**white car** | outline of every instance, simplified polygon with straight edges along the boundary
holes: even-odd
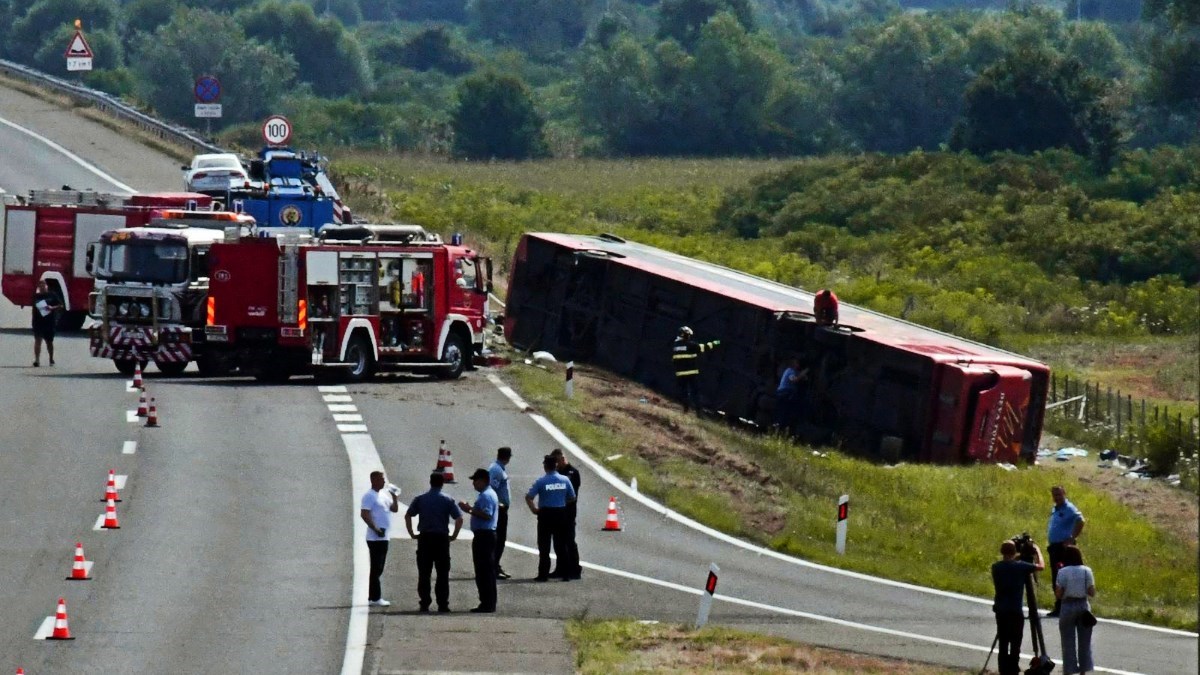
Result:
[[[190,165],[183,165],[185,190],[197,192],[224,192],[230,189],[231,183],[240,186],[248,179],[248,174],[239,157],[231,153],[195,155]]]

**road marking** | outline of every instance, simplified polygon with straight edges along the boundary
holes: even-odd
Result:
[[[352,397],[348,395],[336,394],[328,394],[323,396],[323,400],[327,403],[347,403],[351,401]]]
[[[125,441],[122,452],[124,454],[135,454],[137,449],[137,441]]]
[[[659,514],[706,535],[734,546],[795,565],[861,580],[990,606],[994,601],[966,595],[873,576],[862,573],[830,567],[797,558],[747,542],[702,524],[672,510],[636,491],[588,455],[563,432],[541,414],[531,413],[529,417],[559,443],[559,445],[589,467],[614,488]],[[1098,617],[1100,622],[1174,635],[1190,637],[1200,637],[1200,633]],[[530,406],[515,391],[503,383],[497,375],[489,373],[486,377],[523,412],[529,412]]]
[[[359,414],[333,414],[333,418],[335,422],[363,422],[363,417]]]
[[[352,404],[338,404],[334,403],[327,406],[331,412],[357,412],[357,406]]]
[[[344,433],[368,433],[368,427],[364,424],[338,424],[337,427],[339,432]]]
[[[370,563],[367,549],[365,545],[366,525],[359,516],[360,508],[359,496],[369,490],[369,473],[382,467],[382,462],[369,434],[348,434],[341,435],[350,463],[353,543],[353,569],[348,628],[341,675],[361,675],[364,663],[369,615],[369,606],[366,602]]]
[[[136,409],[126,411],[126,421],[129,423],[138,423],[139,419]]]
[[[98,517],[92,529],[95,531],[99,531],[103,529],[103,525],[105,518],[105,513],[101,513]]]
[[[114,485],[117,490],[124,490],[128,475],[114,475]]]
[[[721,594],[716,594],[713,599],[727,603],[825,623],[897,637],[955,647],[983,653],[990,652],[991,647],[881,627],[787,608]],[[585,568],[693,595],[699,596],[703,594],[703,590],[618,569],[580,560],[580,565]],[[509,541],[505,546],[537,556],[537,549]],[[1135,672],[1104,668],[1095,668],[1099,672],[1114,673],[1120,675],[1140,675]],[[1021,654],[1025,658],[1030,658],[1033,654]]]
[[[56,616],[51,615],[51,616],[46,617],[33,637],[36,640],[46,640],[52,633]]]
[[[83,168],[113,185],[119,189],[130,194],[135,193],[135,189],[121,182],[80,157],[76,155],[57,143],[31,130],[0,117],[0,123],[38,140],[57,151]]]
[[[346,393],[347,391],[346,387],[342,385],[324,385],[317,387],[318,391],[322,393]]]
[[[135,393],[141,390],[134,386],[132,380],[128,380],[126,383],[126,389],[127,393]]]

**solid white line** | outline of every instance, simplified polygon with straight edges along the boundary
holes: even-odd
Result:
[[[382,462],[370,436],[366,434],[343,434],[341,437],[350,462],[353,545],[353,570],[348,629],[341,675],[361,675],[365,656],[367,633],[369,618],[369,606],[366,602],[370,563],[367,549],[365,545],[366,525],[359,515],[360,496],[370,489],[369,472],[382,468]]]
[[[318,391],[322,393],[345,393],[348,391],[344,385],[323,385],[317,387]]]
[[[114,475],[114,484],[117,490],[124,490],[128,475]]]
[[[127,393],[135,393],[139,391],[139,389],[133,386],[133,381],[129,379],[126,383],[126,389]]]
[[[338,404],[334,403],[327,406],[330,412],[357,412],[357,407],[352,404]]]
[[[129,423],[137,423],[139,420],[136,409],[127,411],[126,421]]]
[[[352,401],[352,397],[348,395],[338,394],[329,394],[322,396],[325,403],[347,403]]]
[[[101,513],[98,517],[92,529],[95,531],[99,531],[103,529],[103,525],[105,518],[105,513]]]
[[[363,417],[359,414],[333,414],[333,418],[335,422],[363,422]]]
[[[137,449],[137,441],[125,441],[122,452],[124,454],[135,454]]]
[[[636,491],[589,456],[565,434],[541,414],[529,414],[530,419],[539,425],[567,451],[589,467],[613,487],[632,499],[663,516],[718,540],[763,555],[796,565],[870,582],[956,599],[983,605],[991,605],[993,601],[953,592],[934,589],[827,566],[800,559],[769,549],[752,544],[702,524],[670,509]],[[1197,633],[1118,620],[1100,618],[1101,622],[1168,634],[1192,637],[1200,637]],[[522,411],[528,411],[531,407],[493,373],[486,377]]]
[[[33,637],[36,640],[46,640],[52,633],[56,616],[52,615],[47,617],[46,617]]]
[[[368,433],[368,427],[364,424],[338,424],[337,427],[339,432],[344,433]]]
[[[57,151],[83,168],[113,185],[124,192],[133,193],[137,191],[101,170],[57,143],[31,130],[0,117],[0,123],[30,136],[42,142],[51,148]]]
[[[84,562],[85,576],[91,576],[91,572],[94,565],[94,561],[86,560]]]

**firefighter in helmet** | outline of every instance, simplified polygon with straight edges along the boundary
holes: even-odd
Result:
[[[693,332],[691,328],[684,326],[679,329],[678,335],[672,346],[672,358],[685,414],[694,408],[699,413],[699,405],[697,387],[697,380],[700,373],[699,366],[699,355],[713,349],[720,344],[719,340],[700,343],[693,340]]]
[[[813,312],[817,324],[823,326],[836,326],[838,323],[838,300],[836,295],[829,289],[822,289],[814,296],[813,305]]]

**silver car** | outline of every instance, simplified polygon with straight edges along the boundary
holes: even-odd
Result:
[[[184,172],[184,184],[185,190],[197,192],[224,192],[229,190],[231,185],[240,186],[248,179],[248,174],[239,157],[231,153],[195,155],[190,165],[180,167]]]

